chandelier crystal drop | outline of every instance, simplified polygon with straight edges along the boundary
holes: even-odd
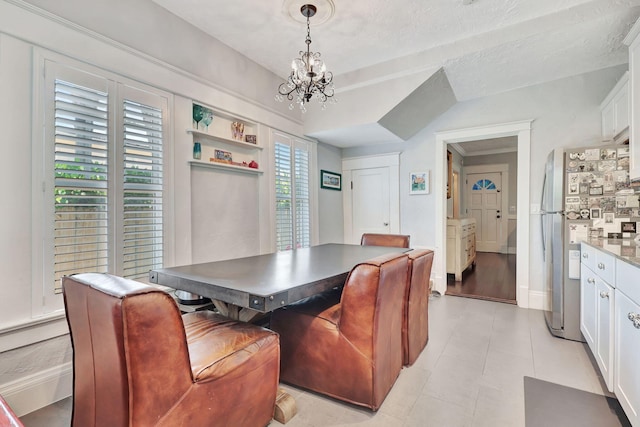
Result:
[[[306,112],[306,108],[305,104],[315,97],[321,105],[323,111],[326,107],[326,102],[335,103],[334,93],[333,74],[326,70],[326,66],[324,62],[321,58],[321,52],[311,52],[310,49],[311,40],[310,35],[310,18],[315,15],[317,10],[315,6],[310,4],[306,4],[301,7],[301,14],[306,17],[307,23],[307,35],[305,41],[307,46],[306,51],[299,51],[300,57],[293,60],[291,64],[291,72],[286,82],[279,85],[278,94],[274,97],[278,101],[283,102],[285,98],[290,101],[289,109],[294,110],[296,103],[302,112]]]

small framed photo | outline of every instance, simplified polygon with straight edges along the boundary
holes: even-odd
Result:
[[[636,222],[621,222],[621,232],[624,233],[636,233]]]
[[[601,209],[599,208],[591,208],[590,211],[590,218],[593,219],[600,219],[601,217]]]
[[[222,162],[231,163],[232,161],[232,153],[227,151],[216,149],[215,152],[215,159]]]
[[[603,186],[593,186],[589,188],[589,195],[603,195]]]
[[[249,135],[245,135],[245,142],[253,144],[257,144],[257,135],[251,135],[247,134]]]
[[[410,172],[410,194],[429,194],[430,187],[429,178],[429,172],[428,171],[424,172]]]
[[[321,175],[320,180],[321,184],[321,188],[334,190],[341,191],[341,174],[327,171],[321,169]]]

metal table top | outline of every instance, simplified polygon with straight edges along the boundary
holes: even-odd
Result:
[[[235,259],[152,270],[149,275],[150,282],[186,291],[243,308],[248,308],[264,313],[332,288],[343,283],[351,269],[359,263],[384,254],[406,252],[411,249],[389,247],[336,244],[326,244],[313,247]]]

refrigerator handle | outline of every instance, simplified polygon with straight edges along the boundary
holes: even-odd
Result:
[[[545,196],[546,184],[547,174],[545,168],[545,173],[543,179],[542,189],[541,196],[541,200],[540,207],[541,205],[540,222],[542,240],[543,256],[543,260],[546,259],[546,243],[545,232],[544,221],[545,209],[546,207],[544,203]]]

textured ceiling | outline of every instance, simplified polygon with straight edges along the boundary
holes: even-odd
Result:
[[[323,0],[315,2],[320,7],[335,3],[333,14],[325,23],[311,28],[312,50],[321,52],[329,68],[343,85],[339,90],[392,76],[443,66],[459,101],[595,70],[627,62],[626,51],[621,42],[631,25],[640,14],[640,0],[475,0],[467,6],[462,0],[364,0],[336,1]],[[294,0],[152,0],[255,61],[283,78],[288,74],[290,61],[304,47],[305,25],[292,19],[288,12],[306,1]]]
[[[363,88],[375,91],[376,85],[397,82],[398,77],[421,77],[443,67],[455,97],[459,102],[627,63],[628,55],[622,40],[640,14],[640,0],[473,0],[469,5],[468,0],[151,0],[285,79],[289,72],[291,60],[303,49],[306,32],[304,18],[296,12],[301,5],[309,1],[318,6],[317,25],[311,20],[311,50],[321,52],[329,70],[334,72],[338,99],[343,100]],[[368,120],[324,129],[315,136],[338,146],[360,145],[368,141],[358,136],[364,127],[370,130],[370,140],[388,140],[388,133],[374,123],[381,117],[374,117]],[[313,112],[304,124],[313,127]],[[343,116],[351,112],[337,108]]]

